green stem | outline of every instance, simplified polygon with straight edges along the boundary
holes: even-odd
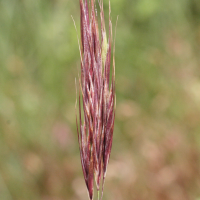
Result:
[[[99,190],[97,191],[98,199],[99,200],[100,196],[99,194]]]

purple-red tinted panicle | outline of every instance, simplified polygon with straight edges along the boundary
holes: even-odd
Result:
[[[79,78],[79,125],[76,117],[76,119],[79,144],[82,169],[85,181],[88,191],[90,200],[93,199],[94,176],[98,193],[98,200],[99,196],[100,184],[102,184],[102,192],[101,199],[103,194],[103,189],[106,173],[108,163],[111,151],[113,136],[115,113],[115,103],[116,99],[115,94],[115,66],[114,53],[113,51],[112,74],[110,81],[111,61],[112,31],[112,25],[110,17],[111,10],[109,5],[109,35],[107,40],[104,18],[103,4],[103,0],[99,0],[98,2],[100,9],[100,33],[99,30],[95,0],[80,0],[80,7],[81,39],[80,47],[81,65],[81,75]]]

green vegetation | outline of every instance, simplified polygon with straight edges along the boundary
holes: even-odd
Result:
[[[116,43],[116,81],[117,103],[116,117],[113,146],[104,191],[104,200],[189,200],[196,200],[200,198],[200,122],[200,0],[126,0],[111,0],[113,26],[119,14]],[[75,88],[75,81],[80,65],[77,37],[71,15],[74,19],[79,33],[79,0],[0,0],[0,200],[64,200],[87,199],[87,193],[81,169],[75,122],[75,112],[74,108],[76,95]],[[108,1],[104,0],[104,10],[108,20]]]

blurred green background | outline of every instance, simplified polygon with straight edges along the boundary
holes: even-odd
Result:
[[[200,0],[111,0],[113,26],[119,14],[116,43],[116,82],[117,104],[113,146],[106,181],[103,200],[200,200],[200,65]],[[82,173],[76,132],[74,107],[76,98],[75,83],[80,65],[79,53],[76,33],[71,14],[76,22],[79,36],[79,0],[0,0],[0,200],[88,200],[87,192]],[[106,19],[108,19],[108,0],[104,0],[104,7]]]

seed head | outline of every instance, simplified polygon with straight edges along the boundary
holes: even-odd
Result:
[[[99,195],[100,185],[102,181],[102,192],[101,199],[103,194],[103,189],[106,173],[108,163],[111,151],[113,136],[115,113],[115,103],[116,99],[115,94],[115,68],[114,51],[113,54],[113,59],[112,76],[110,81],[111,61],[112,31],[112,25],[110,17],[111,10],[109,5],[109,36],[107,41],[107,39],[104,19],[103,0],[99,0],[98,2],[100,9],[100,34],[99,32],[95,0],[84,0],[80,0],[80,7],[81,39],[80,47],[81,67],[81,75],[79,78],[79,124],[76,116],[77,131],[79,143],[80,155],[82,168],[85,181],[88,191],[90,200],[93,200],[93,188],[94,176]]]

